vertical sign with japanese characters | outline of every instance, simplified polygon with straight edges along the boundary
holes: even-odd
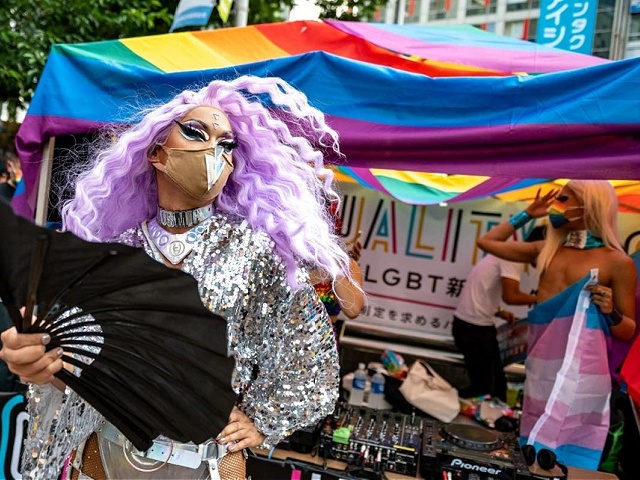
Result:
[[[367,305],[356,321],[391,328],[408,336],[439,335],[450,336],[453,314],[470,269],[482,258],[483,252],[476,247],[476,240],[491,228],[525,207],[527,203],[508,203],[490,198],[469,202],[452,203],[446,206],[431,205],[421,206],[410,205],[358,185],[345,183],[340,185],[342,200],[340,212],[342,220],[342,234],[346,242],[354,241],[359,230],[363,248],[359,263],[363,274],[363,287],[367,295]],[[619,214],[619,224],[623,243],[630,253],[640,248],[640,232],[637,214]],[[537,278],[533,268],[527,266],[521,281],[521,289],[528,292],[536,288]],[[514,235],[520,241],[535,225],[532,221]],[[509,307],[519,319],[527,315],[527,307]]]
[[[540,0],[540,16],[537,29],[537,43],[570,51],[586,54],[592,53],[597,11],[597,0]]]

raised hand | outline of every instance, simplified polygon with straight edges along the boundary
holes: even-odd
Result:
[[[538,218],[543,217],[547,215],[549,206],[552,204],[559,190],[558,189],[554,189],[541,196],[541,189],[538,189],[535,200],[524,210],[533,218]]]

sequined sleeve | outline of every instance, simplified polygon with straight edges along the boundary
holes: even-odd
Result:
[[[338,395],[339,369],[335,338],[328,316],[313,287],[309,284],[295,292],[281,283],[266,285],[266,291],[254,296],[259,305],[251,311],[263,313],[257,318],[248,317],[246,321],[262,324],[262,354],[257,359],[257,377],[250,381],[244,394],[242,408],[262,433],[267,437],[262,446],[269,448],[297,429],[313,424],[332,412]],[[282,279],[277,275],[268,278]]]
[[[28,410],[30,417],[27,437],[23,454],[22,467],[22,475],[24,479],[42,479],[46,480],[58,478],[65,459],[71,452],[95,430],[102,420],[102,416],[68,387],[64,392],[58,390],[50,384],[40,386],[31,384],[28,393],[29,403]]]
[[[282,263],[273,253],[273,243],[266,234],[254,231],[243,220],[218,212],[209,220],[207,229],[183,265],[183,269],[196,278],[204,304],[212,311],[220,314],[227,318],[230,354],[237,360],[232,386],[242,397],[241,408],[266,437],[263,447],[273,446],[295,430],[314,423],[332,412],[338,393],[338,358],[333,330],[324,307],[305,274],[300,275],[301,288],[294,292],[288,285]],[[141,244],[142,235],[138,229],[130,234],[123,242],[137,246]],[[156,255],[145,245],[150,256]]]

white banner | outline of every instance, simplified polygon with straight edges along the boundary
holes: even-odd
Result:
[[[352,184],[341,184],[342,204],[340,213],[343,220],[343,233],[346,242],[352,241],[360,229],[363,248],[360,263],[363,273],[363,287],[369,299],[364,312],[356,319],[357,323],[386,327],[408,336],[422,338],[433,335],[450,336],[453,313],[470,269],[482,258],[483,252],[476,247],[476,240],[495,225],[526,207],[527,203],[509,203],[489,198],[477,201],[453,203],[446,206],[415,206],[406,204],[373,190]],[[638,215],[620,213],[621,239],[631,247],[630,253],[640,248],[640,231],[638,227]],[[527,266],[521,282],[521,290],[528,292],[536,288],[537,281],[532,267]],[[519,318],[526,317],[527,308],[508,306]],[[535,226],[531,223],[515,234],[518,241]]]

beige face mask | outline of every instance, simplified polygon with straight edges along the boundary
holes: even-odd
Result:
[[[212,201],[219,195],[233,170],[233,165],[228,155],[223,154],[223,150],[220,146],[197,150],[189,150],[160,147],[167,153],[167,160],[165,166],[167,176],[187,194],[196,200]]]

